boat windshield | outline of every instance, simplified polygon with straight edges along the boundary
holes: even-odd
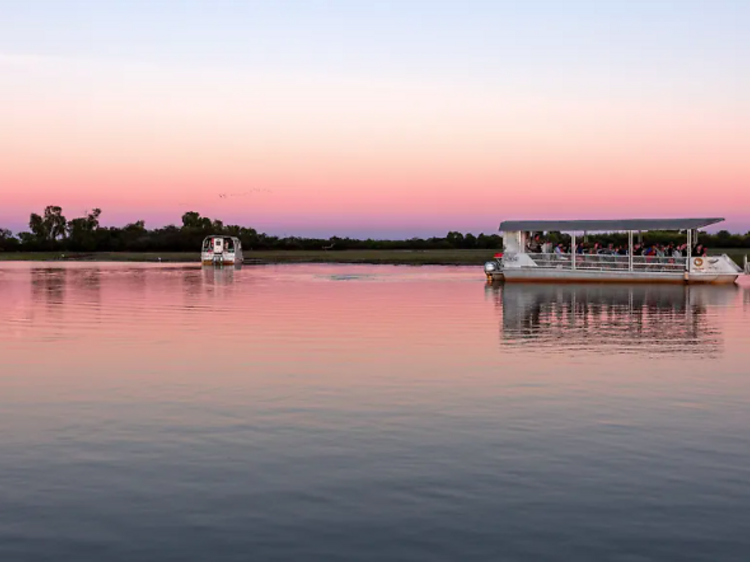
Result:
[[[231,237],[209,237],[204,240],[202,246],[204,252],[212,252],[217,246],[217,241],[219,246],[223,251],[230,252],[234,252],[236,248],[240,248],[240,242]]]

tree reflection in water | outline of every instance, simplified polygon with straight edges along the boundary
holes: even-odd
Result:
[[[60,267],[56,268],[50,267],[44,268],[33,268],[30,273],[31,277],[31,285],[33,298],[37,302],[45,302],[49,308],[53,309],[58,306],[62,306],[65,302],[66,292],[67,277],[69,269]]]
[[[721,350],[722,334],[718,323],[712,322],[712,307],[726,305],[737,296],[737,287],[729,287],[666,285],[574,285],[505,284],[488,288],[502,317],[501,340],[505,346],[534,345],[546,351],[580,349],[636,352],[715,353]]]

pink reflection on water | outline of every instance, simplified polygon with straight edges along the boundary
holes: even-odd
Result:
[[[62,264],[52,266],[6,264],[0,270],[0,288],[5,296],[0,308],[0,350],[5,366],[0,382],[0,390],[20,402],[91,400],[118,402],[183,401],[187,403],[265,400],[289,406],[332,401],[342,408],[365,408],[384,403],[434,407],[451,397],[472,401],[488,395],[553,397],[575,402],[592,393],[639,397],[674,394],[722,375],[718,392],[748,394],[750,390],[738,374],[747,365],[750,288],[638,287],[485,287],[479,268],[360,266],[272,266],[222,270],[180,266]]]

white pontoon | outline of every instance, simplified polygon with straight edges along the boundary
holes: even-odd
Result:
[[[485,264],[485,273],[489,281],[504,280],[508,282],[647,282],[732,284],[744,272],[728,255],[706,256],[692,256],[692,246],[698,242],[698,230],[725,220],[720,218],[695,218],[691,219],[656,219],[553,221],[504,221],[500,226],[504,243],[503,252]],[[634,240],[636,235],[649,231],[671,231],[686,231],[687,242],[684,252],[679,255],[636,255]],[[603,252],[594,254],[577,252],[577,236],[595,232],[628,232],[628,247],[623,254]],[[567,233],[571,235],[570,252],[554,251],[548,243],[531,251],[530,246],[535,234],[543,236],[551,232]]]
[[[241,241],[236,237],[221,235],[212,235],[205,238],[202,245],[201,261],[203,265],[231,265],[238,266],[243,263],[243,258]]]

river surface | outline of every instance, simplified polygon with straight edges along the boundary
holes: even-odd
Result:
[[[750,287],[485,285],[482,268],[298,265],[219,270],[167,265],[0,263],[0,560],[5,561],[440,561],[748,561],[750,552]]]

